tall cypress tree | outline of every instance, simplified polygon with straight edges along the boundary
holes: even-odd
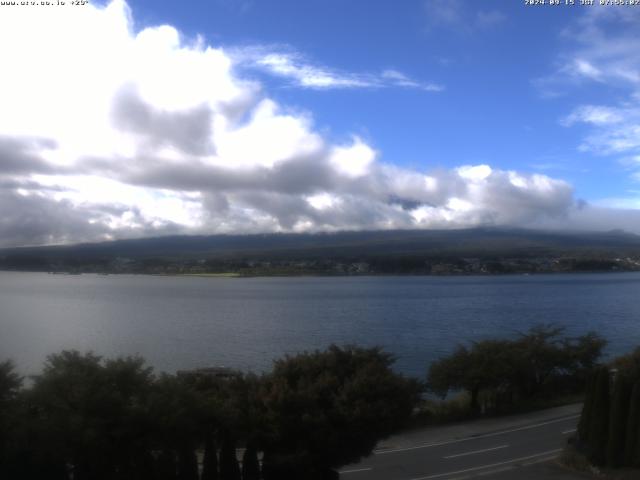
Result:
[[[160,480],[177,480],[177,467],[175,455],[172,451],[168,450],[162,450],[156,462],[157,467],[156,470],[156,477]]]
[[[578,427],[578,440],[581,444],[588,441],[589,435],[588,429],[592,412],[593,402],[595,395],[594,389],[596,372],[591,372],[588,379],[586,387],[585,398]]]
[[[627,427],[624,452],[624,462],[625,466],[640,466],[640,381],[635,383],[631,395],[629,413],[627,421]]]
[[[218,480],[218,463],[215,439],[212,433],[206,435],[203,463],[203,468],[201,478],[201,480]]]
[[[624,462],[624,458],[627,424],[629,413],[629,405],[631,393],[631,386],[628,377],[622,373],[618,373],[615,380],[613,391],[610,413],[608,438],[607,442],[606,459],[607,465],[616,468],[621,467]]]
[[[179,472],[178,476],[178,480],[198,480],[198,465],[195,450],[188,445],[185,445],[181,447],[178,457],[179,462],[178,467]]]
[[[225,435],[222,442],[220,457],[220,480],[241,480],[241,475],[239,465],[236,456],[235,442],[229,435]]]
[[[252,442],[248,442],[247,446],[243,455],[242,466],[243,464],[242,472],[242,476],[243,480],[260,480],[260,470],[258,458],[257,454],[257,450]]]
[[[591,461],[598,465],[604,465],[606,458],[606,450],[609,426],[610,410],[610,375],[607,367],[602,367],[598,369],[595,381],[593,403],[589,421],[587,442],[589,446]]]

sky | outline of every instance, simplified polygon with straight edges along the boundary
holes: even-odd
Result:
[[[0,246],[58,244],[164,235],[508,226],[551,229],[640,231],[640,6],[560,4],[533,5],[507,0],[283,0],[95,1],[80,5],[54,0],[47,2],[1,2],[0,17]]]

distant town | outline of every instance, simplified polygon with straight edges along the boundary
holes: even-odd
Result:
[[[620,231],[601,233],[559,233],[522,230],[473,229],[450,231],[345,232],[332,234],[275,234],[263,235],[163,237],[77,245],[7,249],[0,251],[0,270],[78,274],[82,273],[224,276],[365,275],[478,275],[586,272],[617,272],[640,271],[640,237]]]
[[[156,274],[174,275],[257,276],[318,275],[391,275],[398,274],[421,275],[463,275],[591,272],[640,271],[640,258],[591,259],[567,258],[537,258],[529,259],[507,258],[488,261],[479,258],[437,259],[390,258],[367,261],[313,260],[302,261],[286,260],[212,260],[203,259],[176,261],[153,259],[144,260],[125,258],[117,258],[111,261],[71,265],[67,263],[48,263],[42,271],[57,273]],[[5,261],[4,268],[8,270],[15,269],[16,265],[7,266]]]

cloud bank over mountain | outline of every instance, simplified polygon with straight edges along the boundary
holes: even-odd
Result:
[[[487,165],[465,165],[447,170],[425,167],[423,171],[399,167],[364,139],[354,135],[344,144],[331,143],[314,125],[311,115],[275,102],[256,79],[243,78],[231,52],[208,45],[203,38],[185,38],[173,26],[163,25],[137,30],[127,3],[116,0],[107,5],[68,9],[15,9],[0,17],[0,44],[13,46],[0,50],[3,74],[0,101],[0,240],[3,246],[60,243],[179,233],[232,233],[409,228],[453,228],[485,225],[552,226],[568,225],[574,217],[578,226],[588,226],[591,218],[602,218],[602,212],[579,206],[570,183],[543,175],[497,169]],[[272,58],[264,67],[302,82],[302,75],[319,73],[289,57]],[[370,81],[387,82],[385,88],[410,87],[441,95],[440,88],[389,71]],[[581,107],[566,118],[566,124],[585,121],[613,122],[623,111]]]

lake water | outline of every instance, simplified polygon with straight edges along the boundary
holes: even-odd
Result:
[[[640,344],[640,273],[471,277],[210,278],[119,275],[83,275],[77,276],[0,272],[0,359],[13,358],[22,373],[37,373],[47,355],[65,349],[91,350],[105,356],[140,354],[157,370],[168,371],[206,366],[225,366],[257,371],[268,370],[273,359],[287,353],[324,348],[332,343],[353,343],[365,346],[379,345],[398,356],[396,370],[409,374],[424,376],[429,362],[451,351],[458,343],[485,338],[513,336],[539,322],[555,322],[567,327],[567,334],[581,334],[594,329],[610,341],[607,353],[618,355]]]

